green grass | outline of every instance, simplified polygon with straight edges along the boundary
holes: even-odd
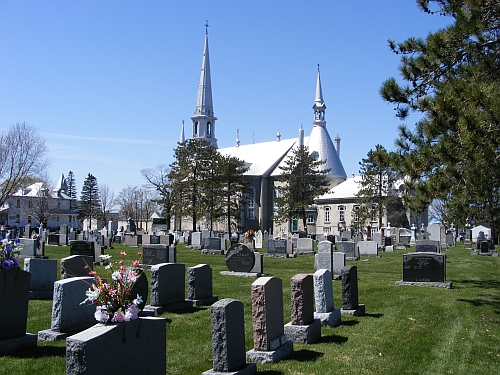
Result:
[[[294,354],[291,358],[276,364],[257,365],[259,374],[277,375],[282,374],[303,375],[339,373],[358,374],[497,374],[500,363],[500,258],[471,256],[469,251],[460,245],[447,251],[447,279],[453,282],[452,290],[425,287],[396,286],[394,282],[402,278],[402,251],[381,254],[381,258],[368,258],[347,264],[358,266],[359,302],[365,304],[367,315],[362,317],[343,317],[342,326],[335,328],[323,327],[321,342],[310,345],[294,344]],[[210,309],[202,306],[183,313],[165,313],[161,316],[167,319],[167,374],[198,374],[211,368],[211,342]],[[221,276],[219,271],[226,270],[224,256],[206,255],[178,246],[177,260],[188,267],[203,263],[210,264],[213,270],[213,291],[220,298],[236,298],[245,304],[246,350],[253,348],[250,286],[254,279]],[[0,358],[0,374],[65,374],[65,353],[64,342],[38,343],[37,349]],[[290,278],[298,273],[313,272],[314,262],[313,257],[299,257],[290,259],[264,258],[264,273],[283,279],[284,323],[290,321]],[[51,301],[30,301],[29,310],[28,333],[50,328]],[[68,247],[46,247],[46,254],[53,260],[69,255]],[[138,250],[118,245],[110,253],[117,259],[120,250],[127,250],[129,260],[133,259]],[[333,281],[336,308],[341,306],[341,281]]]

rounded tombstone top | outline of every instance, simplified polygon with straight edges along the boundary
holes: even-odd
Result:
[[[235,272],[249,272],[253,269],[255,262],[255,256],[253,251],[249,247],[244,244],[239,243],[231,246],[228,250],[226,254],[226,264],[229,270]]]

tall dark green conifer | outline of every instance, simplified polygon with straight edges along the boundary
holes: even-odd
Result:
[[[67,191],[68,195],[71,199],[70,204],[70,210],[78,208],[77,207],[77,198],[76,181],[74,177],[73,171],[69,171],[66,181],[67,181],[68,190]]]
[[[276,218],[279,221],[289,221],[294,218],[298,219],[302,219],[304,229],[307,233],[306,218],[307,220],[306,208],[313,204],[318,197],[328,192],[329,188],[329,183],[326,175],[330,169],[325,169],[321,170],[320,167],[327,161],[323,160],[316,160],[314,153],[309,153],[308,146],[301,146],[293,149],[292,153],[285,160],[285,166],[279,167],[282,171],[279,181],[283,184],[275,186],[279,193],[275,201],[277,207]]]
[[[87,219],[91,220],[94,219],[100,220],[100,209],[101,205],[100,200],[98,183],[96,177],[89,173],[84,182],[82,189],[80,200],[80,208],[78,217],[80,220]]]

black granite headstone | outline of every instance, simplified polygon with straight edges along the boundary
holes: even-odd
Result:
[[[385,237],[385,241],[384,239],[385,246],[392,246],[392,237]]]
[[[415,248],[415,252],[434,252],[438,253],[439,252],[437,246],[432,244],[417,244]]]
[[[160,244],[160,236],[156,235],[151,235],[150,238],[150,244]]]
[[[286,249],[287,241],[285,240],[269,240],[268,243],[268,247],[267,252],[271,254],[286,254]]]
[[[148,297],[148,290],[149,286],[148,279],[143,271],[139,269],[140,275],[137,279],[132,288],[129,296],[131,301],[137,298],[138,294],[142,299],[142,303],[137,306],[140,310],[143,310],[146,304]]]
[[[255,262],[255,256],[253,251],[249,249],[246,245],[242,244],[231,245],[226,254],[226,265],[230,271],[239,272],[249,272],[253,269]]]
[[[204,247],[204,249],[213,250],[221,250],[221,242],[220,238],[214,237],[207,237],[209,238],[205,238]]]
[[[142,259],[142,263],[145,265],[154,265],[164,263],[168,263],[169,261],[168,251],[170,246],[161,244],[145,244],[142,248],[143,252]]]
[[[76,240],[78,241],[71,241],[70,244],[70,255],[83,255],[92,257],[94,259],[94,263],[96,261],[95,257],[94,242],[88,241],[80,241]]]
[[[489,248],[488,241],[485,240],[480,242],[480,253],[489,253]]]
[[[334,245],[335,243],[335,236],[333,235],[327,235],[327,240],[333,243]]]
[[[341,269],[342,287],[342,309],[347,310],[354,310],[358,308],[358,295],[357,272],[357,266],[346,266]]]
[[[432,252],[430,253],[419,252],[417,253],[409,253],[403,255],[403,282],[444,282],[446,279],[446,255]]]

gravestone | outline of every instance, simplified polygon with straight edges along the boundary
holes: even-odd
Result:
[[[489,254],[489,246],[488,241],[484,240],[480,242],[479,246],[480,254]]]
[[[297,246],[296,253],[299,255],[313,255],[315,254],[314,249],[314,241],[310,238],[298,238],[297,241]]]
[[[226,254],[226,264],[229,270],[235,272],[241,272],[246,273],[250,272],[253,268],[255,264],[255,257],[254,252],[249,249],[245,244],[237,244],[231,246],[228,250]]]
[[[141,297],[142,301],[141,303],[137,305],[139,310],[143,310],[146,304],[148,297],[148,280],[146,275],[140,268],[137,272],[138,276],[135,282],[132,287],[129,295],[132,300],[139,296]]]
[[[166,318],[142,317],[141,318],[118,324],[97,324],[90,328],[66,339],[66,375],[97,374],[164,374],[166,367]],[[107,360],[102,361],[104,352]]]
[[[90,303],[80,304],[86,297],[86,292],[94,282],[94,277],[75,277],[54,282],[54,294],[52,308],[51,329],[38,332],[38,340],[43,341],[52,341],[61,339],[65,339],[68,335],[76,333],[86,329],[96,324],[94,314],[96,310],[96,306]]]
[[[275,255],[282,256],[286,256],[286,248],[287,244],[286,240],[281,240],[269,239],[268,242],[267,254],[275,256]]]
[[[341,315],[340,308],[334,309],[334,297],[332,283],[332,274],[329,270],[323,269],[319,269],[313,274],[313,278],[315,299],[315,305],[316,309],[314,313],[314,318],[319,320],[323,326],[335,327],[341,324]]]
[[[365,306],[358,303],[358,291],[357,270],[357,266],[347,266],[342,269],[342,305],[341,314],[352,315],[357,316],[361,316],[365,314]]]
[[[154,312],[160,314],[164,311],[177,311],[184,310],[192,306],[192,302],[185,300],[185,265],[178,263],[163,263],[151,267],[150,286],[150,305],[146,306],[145,310]]]
[[[44,257],[44,243],[38,239],[34,239],[20,238],[20,244],[23,250],[21,251],[19,256],[20,258],[31,257]]]
[[[341,241],[347,240],[345,241],[350,241],[352,237],[352,232],[350,230],[346,230],[341,233]]]
[[[332,275],[333,279],[337,280],[341,278],[341,271],[344,266],[345,268],[345,262],[346,260],[345,253],[339,252],[334,252],[333,255],[333,268]]]
[[[169,246],[160,244],[148,244],[142,246],[142,253],[143,251],[142,259],[142,263],[147,266],[151,266],[153,265],[165,263],[174,263],[169,261]]]
[[[417,240],[416,243],[415,252],[435,252],[439,253],[440,251],[440,245],[439,241],[429,240]]]
[[[246,364],[245,345],[244,310],[243,302],[233,299],[227,298],[214,303],[211,307],[212,347],[212,360],[213,368],[202,373],[203,375],[222,374],[246,374],[251,375],[256,374],[257,371],[255,363]]]
[[[141,245],[142,245],[142,235],[134,235],[127,233],[125,235],[125,242],[124,240],[125,246],[133,247],[137,247]]]
[[[59,234],[51,233],[48,236],[48,245],[59,246]]]
[[[246,353],[248,362],[255,362],[264,363],[271,362],[275,363],[290,356],[293,351],[293,343],[287,339],[284,330],[282,283],[281,279],[273,277],[261,277],[251,284],[252,306],[252,313],[254,348]]]
[[[93,271],[93,257],[81,255],[71,255],[71,256],[60,259],[60,279],[66,279],[74,277],[83,277],[89,275],[89,271]]]
[[[315,256],[315,271],[321,269],[325,269],[333,271],[333,244],[329,241],[322,241],[318,243],[318,252]]]
[[[335,236],[333,235],[327,235],[327,238],[326,239],[331,242],[335,245]]]
[[[344,253],[347,260],[356,260],[360,257],[357,251],[355,243],[350,241],[343,241],[338,243],[338,251]]]
[[[257,249],[261,249],[263,246],[263,235],[261,230],[258,230],[255,236],[255,248]]]
[[[212,268],[207,264],[200,264],[193,267],[188,267],[187,271],[188,273],[188,300],[192,301],[193,306],[207,306],[211,305],[218,300],[218,297],[212,295]]]
[[[392,246],[393,244],[392,237],[385,237],[384,240],[384,246]]]
[[[291,321],[284,326],[284,332],[287,338],[293,342],[310,344],[318,341],[321,337],[321,324],[319,320],[314,319],[313,284],[313,277],[309,274],[298,274],[291,278]]]
[[[378,244],[374,241],[361,241],[357,243],[358,251],[359,255],[362,256],[378,256]],[[387,248],[386,246],[386,250],[387,252]]]
[[[447,234],[446,235],[446,245],[449,247],[453,247],[455,246],[455,242],[454,235],[455,234],[449,233]]]
[[[95,255],[94,242],[88,241],[71,241],[70,244],[70,255],[79,255],[83,256],[92,257],[92,262],[96,261]]]
[[[254,252],[254,257],[255,261],[254,266],[251,270],[250,272],[251,274],[255,274],[256,277],[260,277],[264,273],[263,270],[263,256],[262,254],[258,252]]]
[[[217,237],[209,237],[204,239],[204,247],[205,249],[214,250],[221,250],[221,239]]]
[[[380,247],[384,246],[383,245],[382,240],[382,236],[380,232],[376,232],[372,234],[372,240],[376,242],[379,246]]]
[[[191,243],[190,245],[192,249],[198,249],[198,250],[202,248],[202,233],[200,232],[193,232],[191,235]]]
[[[30,224],[26,224],[24,228],[24,238],[30,238],[31,236],[32,229]],[[1,236],[4,237],[6,236]]]
[[[29,272],[31,276],[29,298],[34,300],[51,299],[53,298],[53,293],[54,283],[57,278],[57,260],[33,258],[26,258],[24,261],[24,271]]]
[[[400,243],[405,246],[408,247],[410,246],[410,242],[411,236],[400,236]]]
[[[410,283],[410,285],[425,285],[448,288],[451,288],[451,282],[446,282],[446,254],[434,253],[416,252],[403,255],[403,278],[402,282],[396,282],[399,284]]]
[[[0,320],[1,324],[0,335],[0,355],[7,355],[23,349],[37,348],[37,335],[27,334],[26,330],[27,325],[29,298],[30,282],[31,277],[30,273],[19,269],[14,269],[8,270],[4,269],[0,269]]]

